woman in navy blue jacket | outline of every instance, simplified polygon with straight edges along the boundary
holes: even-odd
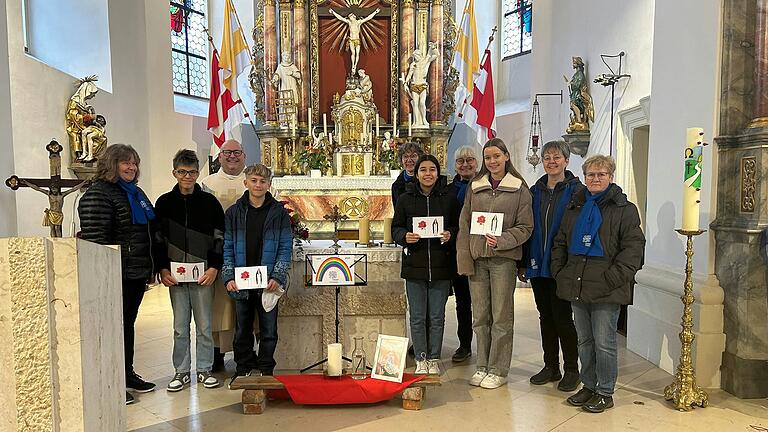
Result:
[[[550,257],[554,237],[560,225],[566,208],[573,194],[583,191],[584,187],[580,180],[567,170],[570,153],[568,144],[563,141],[550,141],[542,147],[543,163],[546,172],[531,189],[533,200],[534,232],[524,246],[524,256],[518,266],[518,278],[523,282],[530,280],[539,314],[544,363],[544,368],[529,379],[532,384],[540,385],[559,380],[558,389],[562,391],[574,391],[580,383],[578,364],[577,335],[573,320],[570,302],[556,297],[556,282],[550,272]],[[559,350],[562,349],[565,375],[560,374]]]

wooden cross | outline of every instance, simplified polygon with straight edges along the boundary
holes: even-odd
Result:
[[[64,199],[67,195],[80,189],[90,184],[91,180],[65,179],[61,179],[61,161],[60,152],[64,149],[56,140],[52,140],[46,147],[49,153],[50,175],[50,179],[41,179],[21,178],[15,175],[8,178],[5,182],[8,187],[15,191],[22,187],[27,187],[47,195],[49,200],[49,208],[46,209],[43,221],[43,226],[50,226],[51,237],[62,237],[63,207]],[[70,188],[63,192],[62,188]]]
[[[338,222],[348,219],[347,215],[340,213],[338,205],[333,205],[333,211],[329,214],[324,215],[323,218],[330,221],[334,222],[334,234],[333,239],[334,243],[331,247],[336,251],[334,252],[338,254],[338,252],[341,247],[338,243],[339,239],[338,228]]]

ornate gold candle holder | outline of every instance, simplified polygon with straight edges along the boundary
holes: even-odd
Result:
[[[687,237],[686,260],[684,292],[681,299],[684,306],[681,324],[683,329],[679,335],[681,343],[681,351],[679,363],[673,383],[665,387],[664,398],[673,402],[677,410],[684,411],[689,411],[695,406],[706,407],[708,403],[708,394],[696,384],[695,371],[692,364],[691,349],[695,337],[692,330],[693,325],[692,306],[694,302],[693,289],[692,263],[693,249],[693,237],[700,235],[707,230],[698,230],[692,231],[677,229],[678,233]]]

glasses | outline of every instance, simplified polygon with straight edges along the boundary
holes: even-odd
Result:
[[[241,150],[224,150],[220,152],[226,157],[230,157],[232,156],[236,157],[239,157],[243,155],[243,151]]]
[[[178,169],[174,172],[180,177],[187,177],[185,176],[195,177],[199,175],[199,171],[197,170],[190,170]]]
[[[600,172],[594,173],[596,172],[589,172],[591,173],[586,173],[586,178],[592,180],[596,178],[602,181],[611,176],[610,175],[610,174],[606,172]]]
[[[403,155],[403,159],[412,160],[418,160],[419,156],[419,155],[415,153],[410,153],[412,154],[407,154]]]
[[[477,161],[476,160],[476,159],[471,157],[469,158],[462,158],[456,159],[456,165],[458,166],[466,164],[469,165]]]

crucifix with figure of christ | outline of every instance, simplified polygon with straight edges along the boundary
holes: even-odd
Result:
[[[373,2],[357,0],[346,0],[342,2],[337,0],[337,5],[318,8],[318,17],[335,19],[329,29],[329,36],[327,40],[331,40],[334,48],[346,46],[351,58],[351,76],[355,76],[360,58],[361,48],[370,49],[379,42],[373,32],[366,28],[366,24],[374,18],[391,17],[391,8],[369,7],[360,7],[364,6],[378,6],[378,1]],[[346,7],[337,6],[346,2]]]
[[[333,245],[331,246],[335,251],[338,255],[338,252],[341,247],[338,242],[339,240],[338,222],[348,219],[347,215],[341,213],[338,205],[334,205],[331,213],[323,216],[324,219],[331,221],[334,223]]]
[[[49,207],[45,211],[43,226],[50,226],[50,237],[62,237],[63,207],[65,197],[70,194],[88,185],[91,180],[67,179],[61,179],[61,161],[60,152],[64,149],[56,140],[52,140],[46,147],[49,153],[50,178],[44,179],[21,178],[15,175],[8,178],[5,182],[8,187],[15,191],[22,187],[27,187],[47,195],[49,200]],[[70,188],[64,192],[63,188]]]

